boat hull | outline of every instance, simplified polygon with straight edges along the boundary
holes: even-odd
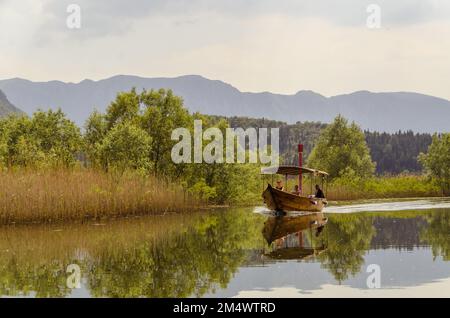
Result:
[[[321,212],[323,208],[326,203],[325,199],[310,198],[293,194],[273,188],[270,183],[262,195],[264,202],[269,209],[275,211],[284,211],[282,212],[297,211]]]
[[[327,224],[328,220],[323,213],[318,212],[316,213],[309,213],[304,215],[298,216],[285,216],[269,217],[264,224],[264,227],[262,232],[265,239],[270,244],[274,241],[282,238],[294,233],[297,233],[302,231],[315,229],[321,227],[323,227]]]

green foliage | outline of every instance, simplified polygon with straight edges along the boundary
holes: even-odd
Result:
[[[214,202],[218,204],[250,204],[259,201],[261,189],[258,176],[260,173],[260,165],[247,163],[243,164],[227,164],[224,159],[224,163],[216,163],[210,164],[206,163],[192,164],[187,166],[184,171],[183,176],[187,183],[188,188],[194,187],[203,184],[212,189]],[[193,114],[194,119],[202,119],[203,129],[214,127],[219,128],[225,139],[225,131],[229,126],[227,121],[216,117],[197,114]],[[248,162],[249,153],[247,150],[246,156]],[[235,153],[238,146],[236,143]],[[203,140],[204,146],[207,142]]]
[[[64,113],[60,110],[54,111],[50,110],[46,112],[39,111],[34,114],[31,123],[31,133],[30,137],[38,141],[41,150],[45,153],[46,157],[51,156],[50,160],[58,164],[59,165],[68,166],[74,163],[76,154],[81,148],[81,140],[80,129],[71,121],[66,118]]]
[[[185,127],[193,134],[193,120],[202,119],[204,129],[217,127],[224,136],[228,127],[280,128],[280,150],[286,164],[296,164],[298,160],[297,143],[304,143],[304,156],[309,154],[308,165],[328,171],[334,179],[333,186],[351,192],[360,197],[381,197],[405,194],[425,194],[435,193],[435,188],[424,180],[388,179],[371,178],[374,169],[365,140],[369,141],[373,155],[387,160],[379,160],[382,166],[392,166],[394,155],[403,154],[400,164],[391,169],[396,171],[405,167],[412,172],[415,168],[411,163],[416,153],[427,145],[427,135],[415,135],[411,133],[390,135],[366,132],[366,137],[355,123],[349,124],[339,115],[331,125],[305,122],[291,125],[276,121],[243,117],[226,117],[191,114],[184,108],[182,99],[174,95],[171,90],[154,90],[138,92],[134,89],[128,92],[119,93],[104,114],[94,111],[86,122],[83,138],[78,127],[66,118],[61,111],[36,112],[31,118],[17,115],[0,120],[0,167],[69,167],[75,165],[77,158],[87,158],[86,164],[106,171],[115,170],[121,171],[132,170],[147,175],[152,174],[165,181],[181,183],[185,192],[193,193],[206,202],[217,204],[248,204],[260,201],[259,164],[229,164],[223,163],[175,164],[171,158],[171,149],[179,141],[171,140],[171,133],[176,128]],[[448,188],[448,149],[448,141],[442,145],[433,142],[429,154],[422,156],[422,161],[436,181]],[[417,141],[416,146],[406,147],[411,139]],[[340,192],[335,198],[343,198]],[[380,148],[384,141],[388,144]],[[205,147],[209,142],[203,141]]]
[[[107,129],[112,129],[114,125],[129,121],[135,120],[139,114],[141,97],[136,92],[135,87],[129,92],[122,92],[117,95],[115,101],[112,102],[107,109],[106,114]]]
[[[400,131],[393,134],[365,131],[366,141],[370,149],[371,156],[373,161],[376,162],[376,174],[385,174],[414,173],[421,172],[422,168],[417,158],[420,153],[426,151],[432,140],[432,135],[425,133],[422,134],[418,133],[414,134],[412,131],[402,132]]]
[[[166,91],[162,89],[157,91],[152,90],[143,92],[140,97],[145,109],[140,120],[142,128],[152,137],[152,143],[150,157],[153,164],[153,170],[156,175],[161,172],[168,174],[173,175],[177,169],[171,159],[171,150],[176,142],[171,140],[171,135],[173,130],[180,127],[188,128],[193,125],[193,120],[186,109],[183,106],[183,102],[180,97],[173,95],[171,90]]]
[[[298,144],[303,144],[303,158],[307,158],[314,147],[321,133],[327,125],[316,122],[304,122],[302,123],[298,122],[298,123],[284,127],[280,129],[280,151],[281,155],[287,164],[298,165]]]
[[[419,158],[420,162],[423,164],[427,171],[436,182],[441,188],[444,194],[449,195],[450,193],[450,133],[440,135],[434,135],[432,141],[432,142],[428,149],[428,154],[421,154]]]
[[[201,179],[198,181],[190,187],[190,191],[195,195],[200,198],[205,202],[209,202],[210,200],[215,198],[217,195],[216,189],[213,187],[207,185],[204,179]]]
[[[93,166],[101,166],[102,164],[100,148],[103,140],[108,132],[106,117],[95,110],[90,116],[86,122],[85,126],[84,141],[84,149],[90,161]],[[103,168],[107,169],[103,161]]]
[[[207,193],[214,194],[206,198],[202,196],[205,199],[214,199],[214,202],[220,204],[251,204],[259,201],[261,189],[258,176],[260,172],[260,167],[256,164],[209,164],[203,163],[201,164],[191,165],[185,174],[187,182],[189,188],[196,189],[202,189],[202,193]]]
[[[33,114],[32,118],[14,115],[0,120],[0,158],[3,165],[8,167],[17,166],[28,167],[32,166],[36,167],[47,166],[62,166],[67,167],[73,165],[76,161],[76,156],[81,149],[81,144],[82,140],[79,128],[71,121],[67,119],[61,110],[54,111],[50,110],[46,112],[40,111]]]
[[[85,151],[88,156],[90,164],[108,170],[113,167],[122,171],[129,169],[134,170],[138,169],[148,174],[152,173],[158,177],[182,183],[185,190],[195,195],[205,202],[222,204],[227,203],[233,203],[254,202],[260,195],[256,189],[258,170],[257,165],[220,163],[214,164],[201,163],[197,164],[188,164],[184,163],[176,164],[172,161],[171,154],[172,147],[178,142],[171,139],[172,131],[177,128],[187,128],[193,137],[193,123],[195,119],[201,119],[204,129],[215,127],[220,129],[224,136],[228,123],[224,119],[198,114],[191,115],[184,107],[182,99],[172,94],[172,90],[144,91],[139,95],[134,89],[130,92],[119,93],[116,99],[107,109],[105,114],[94,112],[86,122],[84,138]]]
[[[335,118],[334,122],[323,131],[318,140],[308,159],[308,165],[315,168],[327,171],[332,179],[346,175],[350,175],[365,178],[369,177],[374,173],[375,166],[371,159],[368,147],[365,141],[365,136],[359,127],[354,123],[348,124],[347,120],[340,115]]]
[[[376,164],[376,173],[380,175],[384,174],[417,173],[422,171],[422,167],[416,158],[421,152],[425,152],[431,143],[432,137],[429,133],[414,133],[411,131],[391,133],[384,133],[365,131],[365,137],[372,159]],[[291,164],[296,165],[298,161],[297,144],[304,144],[304,158],[308,157],[317,141],[321,133],[327,126],[327,124],[316,122],[298,122],[295,124],[289,124],[264,118],[259,119],[246,117],[234,117],[212,116],[215,120],[226,119],[232,128],[241,127],[245,129],[249,127],[262,128],[279,128],[280,142],[280,153],[284,160],[284,164]]]
[[[297,145],[300,143],[304,145],[304,157],[308,156],[312,150],[321,132],[328,125],[318,122],[298,122],[294,124],[289,124],[279,121],[271,120],[264,118],[259,119],[246,117],[233,117],[211,116],[212,119],[216,121],[226,119],[230,127],[235,128],[239,127],[245,129],[252,127],[255,128],[279,128],[279,144],[281,157],[284,159],[284,163],[296,165],[298,164],[298,158]]]
[[[117,168],[118,170],[122,172],[129,168],[137,170],[148,170],[150,163],[149,156],[149,152],[151,148],[151,137],[143,130],[130,123],[126,122],[114,126],[106,135],[99,148],[100,156],[104,166]]]
[[[32,138],[28,138],[24,136],[20,136],[17,141],[13,148],[15,156],[13,160],[14,165],[19,166],[27,167],[39,165],[44,165],[46,158],[45,154],[41,149],[39,144],[37,140]]]
[[[328,185],[327,198],[334,200],[348,200],[361,199],[384,198],[428,197],[438,196],[440,191],[438,186],[431,182],[425,176],[400,175],[396,176],[372,177],[363,179],[356,176],[348,174],[335,179]]]

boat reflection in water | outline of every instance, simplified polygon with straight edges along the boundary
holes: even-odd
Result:
[[[326,247],[321,240],[317,240],[325,226],[328,220],[322,213],[311,213],[299,215],[278,215],[269,217],[264,224],[263,235],[269,246],[269,252],[264,252],[264,255],[272,259],[283,259],[287,260],[298,259],[303,259],[315,256],[325,251]]]

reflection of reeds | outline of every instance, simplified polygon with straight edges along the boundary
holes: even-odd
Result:
[[[77,169],[73,170],[56,170],[40,172],[27,170],[5,171],[0,173],[0,223],[45,222],[54,222],[90,218],[113,217],[183,211],[190,207],[194,206],[194,200],[184,195],[182,187],[165,182],[153,177],[125,173],[119,175],[84,169]]]
[[[60,297],[68,295],[71,291],[67,289],[66,282],[68,275],[65,270],[70,263],[80,265],[83,277],[89,276],[86,265],[95,260],[114,257],[134,250],[142,245],[150,247],[160,243],[164,239],[168,240],[184,230],[202,215],[194,212],[193,214],[170,214],[162,216],[134,217],[124,218],[120,220],[99,222],[94,221],[81,224],[64,224],[20,225],[0,227],[0,296],[34,295],[38,297]]]
[[[135,245],[143,242],[150,243],[183,231],[203,214],[195,213],[192,214],[168,214],[163,216],[133,217],[127,217],[120,220],[91,221],[81,224],[46,224],[14,225],[0,228],[0,260],[7,256],[12,256],[23,261],[37,264],[46,263],[54,259],[67,260],[79,258],[73,253],[77,252],[90,254],[99,252],[106,249],[117,250],[131,248]]]
[[[71,291],[66,284],[69,274],[65,270],[69,264],[78,264],[84,284],[93,297],[186,297],[192,295],[201,296],[219,286],[226,286],[237,269],[245,260],[246,251],[254,249],[262,243],[260,233],[263,217],[259,217],[247,210],[227,210],[227,212],[207,213],[173,214],[122,218],[118,220],[91,221],[80,223],[17,225],[0,227],[0,295],[28,295],[42,297],[60,297],[69,295]]]

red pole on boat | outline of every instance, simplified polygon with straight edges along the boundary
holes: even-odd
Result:
[[[299,194],[302,194],[302,166],[303,160],[302,162],[303,150],[303,144],[298,144],[298,164],[300,168],[300,169],[299,173],[298,178]]]

